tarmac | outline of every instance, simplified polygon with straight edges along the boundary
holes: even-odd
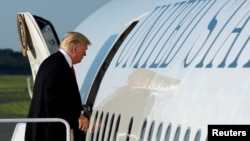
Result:
[[[15,127],[17,123],[1,123],[0,121],[0,141],[11,141],[12,136],[14,132]],[[26,98],[22,99],[18,98],[16,99],[9,99],[1,98],[0,101],[0,103],[3,103],[13,101],[23,101],[28,99]],[[5,119],[16,118],[14,119],[19,118],[26,118],[24,117],[17,116],[7,115],[0,115],[0,119]],[[13,92],[10,93],[6,92],[0,92],[0,94],[13,94]]]
[[[0,141],[11,141],[12,136],[16,125],[16,123],[0,123]],[[4,119],[15,118],[24,118],[22,117],[6,116],[4,116],[0,115],[0,119]]]

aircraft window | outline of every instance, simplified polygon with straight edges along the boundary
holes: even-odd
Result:
[[[105,119],[104,127],[103,127],[102,140],[104,140],[105,134],[106,129],[109,115],[109,113],[107,113]]]
[[[50,53],[53,53],[57,51],[59,47],[60,42],[55,29],[52,23],[49,21],[41,17],[34,15],[33,16],[35,19],[38,25],[41,30],[41,31],[43,34],[43,36],[49,49]]]
[[[172,126],[170,123],[167,129],[165,134],[165,138],[164,141],[169,141],[170,137],[171,130]]]
[[[158,128],[158,130],[156,136],[156,141],[160,141],[161,136],[162,132],[163,123],[161,123]]]
[[[107,68],[108,70],[109,65],[111,62],[114,56],[121,45],[126,38],[138,22],[139,21],[134,21],[123,33],[116,42],[109,53],[108,54],[103,63],[95,78],[90,91],[86,104],[89,105],[93,105],[94,101],[95,101],[96,95],[99,89],[99,87],[104,75],[105,75]]]
[[[129,141],[130,136],[133,123],[133,116],[130,120],[129,126],[128,129],[126,141]]]
[[[179,141],[180,133],[180,126],[178,126],[178,129],[177,127],[176,131],[174,138],[174,141]]]
[[[146,130],[147,120],[145,120],[142,127],[140,136],[140,140],[144,140],[145,130]]]
[[[110,128],[109,129],[108,140],[110,140],[111,134],[112,129],[114,120],[114,114],[113,114],[110,121],[110,127],[109,125]]]
[[[195,137],[195,141],[200,141],[201,133],[201,132],[202,131],[198,130]]]
[[[116,122],[115,132],[114,135],[114,139],[113,137],[114,141],[115,141],[117,137],[117,133],[119,128],[120,120],[120,115],[119,115]]]
[[[96,122],[98,122],[96,126],[97,126],[97,130],[96,128],[97,132],[96,130],[97,135],[95,136],[97,136],[96,139],[97,141],[99,139],[100,129],[99,125],[100,127],[102,123],[103,113],[104,112],[102,112],[100,117],[98,121]]]
[[[189,141],[190,135],[190,128],[188,128],[185,134],[184,141]]]
[[[155,121],[153,121],[150,128],[148,137],[148,141],[152,141],[152,137],[154,129],[155,123]]]
[[[93,124],[91,132],[91,141],[93,141],[94,136],[96,131],[96,122],[93,122]],[[98,110],[95,115],[94,121],[97,121],[98,114]]]

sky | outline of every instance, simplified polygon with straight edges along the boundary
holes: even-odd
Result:
[[[20,51],[17,30],[17,12],[29,12],[34,15],[42,17],[48,20],[53,24],[56,31],[60,41],[63,36],[65,32],[74,30],[77,26],[93,12],[98,8],[102,6],[110,0],[77,0],[71,1],[61,0],[63,1],[55,0],[1,0],[0,5],[0,49],[10,48],[14,51]]]

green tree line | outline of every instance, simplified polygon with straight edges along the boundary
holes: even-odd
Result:
[[[28,57],[24,57],[21,52],[16,52],[10,49],[0,49],[0,74],[31,74],[31,71],[28,59]]]

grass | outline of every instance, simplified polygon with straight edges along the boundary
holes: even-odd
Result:
[[[27,77],[33,77],[30,75],[31,76],[23,75],[0,75],[0,116],[13,116],[26,117],[28,112],[30,103],[30,99],[29,95],[27,91],[26,81]]]
[[[19,102],[12,102],[0,104],[0,114],[4,115],[5,116],[14,116],[27,117],[27,115],[29,107],[30,102],[28,101],[23,101]]]
[[[0,92],[18,92],[22,91],[23,93],[23,91],[26,87],[26,78],[31,76],[21,75],[0,75]]]

